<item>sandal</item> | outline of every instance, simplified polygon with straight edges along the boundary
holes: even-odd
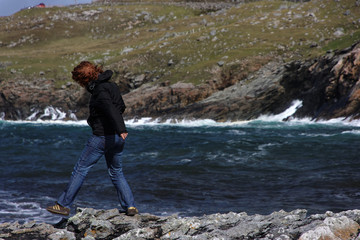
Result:
[[[47,209],[46,210],[52,213],[68,216],[70,213],[70,209],[62,206],[57,203],[55,205],[47,207]]]
[[[134,207],[129,207],[126,212],[126,215],[129,216],[133,216],[137,214],[138,214],[138,209]]]

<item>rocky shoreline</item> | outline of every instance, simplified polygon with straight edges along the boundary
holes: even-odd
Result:
[[[146,76],[135,77],[128,74],[118,77],[122,74],[118,72],[115,81],[122,87],[124,100],[127,106],[124,118],[131,119],[146,117],[165,119],[212,119],[218,121],[234,121],[254,119],[265,114],[277,114],[288,108],[293,100],[300,100],[304,103],[291,117],[318,119],[342,118],[353,119],[359,118],[360,102],[360,85],[358,77],[360,73],[360,44],[358,43],[350,47],[336,52],[330,52],[325,56],[307,61],[297,61],[286,63],[276,60],[270,62],[264,65],[252,66],[252,74],[244,75],[240,72],[233,72],[226,76],[196,86],[190,83],[183,83],[179,82],[171,85],[167,83],[153,84],[147,83]],[[23,75],[2,83],[0,91],[0,118],[7,120],[68,119],[86,119],[89,94],[74,83],[70,82],[64,85],[60,89],[55,87],[55,82],[42,77],[35,81],[27,80]],[[126,87],[133,77],[138,83],[138,87],[132,90]],[[45,111],[50,105],[54,109],[52,114]]]
[[[180,217],[176,215],[168,216],[156,216],[149,214],[141,214],[134,217],[129,217],[115,209],[107,210],[97,210],[90,208],[78,208],[76,214],[68,219],[64,219],[57,224],[53,225],[33,221],[22,224],[16,223],[0,223],[0,239],[8,240],[17,239],[28,239],[75,240],[114,239],[119,240],[132,239],[144,240],[149,239],[249,239],[268,240],[272,239],[283,240],[293,239],[306,240],[318,240],[322,239],[341,240],[360,240],[360,210],[350,210],[338,213],[334,213],[329,211],[323,214],[316,214],[307,216],[307,210],[299,209],[290,212],[280,211],[265,215],[248,215],[244,212],[238,213],[231,212],[223,214],[218,213],[199,217]]]

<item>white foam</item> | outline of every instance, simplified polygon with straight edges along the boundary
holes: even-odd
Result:
[[[63,112],[57,108],[55,108],[51,106],[44,108],[44,113],[37,119],[41,119],[45,117],[51,117],[51,120],[61,120],[65,118],[66,117],[66,113]]]
[[[289,108],[287,109],[283,112],[279,114],[275,115],[261,115],[257,120],[265,121],[270,122],[268,121],[273,122],[282,121],[287,118],[292,116],[301,106],[302,108],[302,101],[298,100],[294,100]]]
[[[36,117],[39,112],[39,110],[36,110],[36,111],[32,113],[29,117],[26,118],[26,120],[33,121],[31,120],[36,120],[37,118]]]
[[[43,222],[55,221],[58,217],[54,217],[43,209],[37,199],[21,197],[23,196],[17,192],[13,192],[5,191],[0,190],[0,204],[2,207],[0,210],[0,222],[19,221],[25,221],[23,222],[34,220]]]
[[[190,159],[183,159],[179,161],[181,162],[180,163],[184,164],[192,162],[192,160]]]
[[[125,122],[128,127],[133,128],[144,126],[168,126],[191,127],[245,127],[249,126],[253,123],[279,123],[282,127],[284,123],[289,126],[304,125],[315,125],[319,124],[323,125],[340,126],[347,126],[360,127],[360,120],[354,120],[352,121],[341,118],[334,119],[328,120],[314,121],[309,118],[297,119],[293,119],[290,121],[286,122],[278,120],[277,121],[268,119],[266,120],[258,119],[247,121],[223,122],[217,122],[213,120],[209,119],[199,120],[182,120],[180,121],[171,119],[164,122],[157,120],[158,119],[153,120],[150,118],[143,118],[141,119],[132,119]],[[88,125],[86,120],[44,120],[38,119],[34,121],[28,120],[2,120],[5,122],[12,124],[20,124],[43,125],[65,125],[84,126]]]
[[[327,120],[314,120],[310,118],[294,118],[290,117],[301,107],[302,107],[302,101],[298,100],[294,100],[289,108],[287,109],[283,112],[279,114],[275,115],[262,115],[257,119],[253,121],[272,122],[284,122],[285,118],[287,120],[289,120],[285,123],[289,125],[294,125],[305,124],[303,125],[312,124],[319,124],[337,126],[347,126],[360,127],[360,120],[354,120],[350,118],[345,118],[343,117],[339,118],[335,118]]]
[[[331,134],[315,133],[302,133],[299,135],[307,137],[330,137],[338,135],[336,134]]]
[[[70,113],[70,116],[69,114],[70,119],[73,119],[74,121],[78,121],[78,120],[75,114],[74,113]]]
[[[43,120],[39,119],[35,121],[25,120],[6,120],[5,122],[12,124],[23,124],[40,125],[69,125],[82,126],[86,126],[88,125],[86,120],[77,121],[71,120]]]
[[[5,113],[4,112],[0,112],[0,120],[4,120],[5,118]]]
[[[290,117],[302,106],[302,101],[298,100],[294,100],[289,108],[280,114],[272,115],[262,115],[258,118],[254,120],[227,122],[217,122],[211,119],[185,120],[170,119],[163,121],[149,117],[137,118],[124,121],[128,127],[151,126],[169,126],[192,127],[221,127],[234,126],[245,127],[252,123],[278,123],[285,124],[290,126],[294,125],[323,124],[337,126],[347,126],[360,127],[360,120],[354,120],[343,118],[338,118],[327,120],[322,120],[316,121],[309,118],[305,118],[299,119]],[[69,112],[69,118],[73,120],[64,120],[66,117],[66,113],[62,112],[60,109],[50,106],[44,109],[44,113],[38,117],[40,111],[36,110],[25,120],[15,121],[7,121],[5,122],[18,123],[45,124],[74,125],[85,126],[87,125],[86,119],[78,121],[76,115],[73,113]],[[3,120],[5,114],[0,114],[0,120]],[[46,120],[42,118],[52,118]],[[285,118],[289,121],[284,122]]]
[[[178,126],[187,127],[211,126],[215,126],[220,125],[222,124],[210,119],[192,120],[183,120],[169,119],[165,121],[160,121],[159,119],[145,118],[141,118],[139,119],[134,119],[128,120],[124,123],[129,126],[132,127],[148,125],[151,126],[157,125],[170,126],[174,125]]]
[[[229,130],[228,133],[232,135],[237,135],[240,136],[245,135],[248,133],[246,131],[242,131],[233,129],[231,130]]]
[[[360,135],[360,130],[352,130],[348,131],[343,131],[342,134],[349,134]]]
[[[337,118],[326,120],[312,120],[309,118],[305,118],[301,119],[293,119],[288,123],[299,124],[317,124],[335,126],[345,126],[356,127],[360,127],[360,120],[354,120],[343,118]]]
[[[55,108],[51,106],[47,106],[43,111],[41,111],[38,109],[31,109],[32,113],[28,118],[27,116],[26,120],[31,121],[37,121],[46,119],[48,120],[50,119],[54,121],[55,120],[64,120],[67,116],[67,114],[59,109],[60,108]],[[75,121],[77,121],[77,118],[75,114],[71,112],[69,112],[69,118]],[[40,113],[40,117],[39,115]]]

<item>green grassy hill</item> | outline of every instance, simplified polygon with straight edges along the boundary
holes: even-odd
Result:
[[[9,17],[0,17],[0,80],[4,81],[17,75],[35,79],[40,74],[49,79],[54,79],[59,87],[71,79],[70,70],[82,60],[89,60],[116,69],[119,73],[146,74],[150,82],[190,82],[196,85],[216,79],[221,75],[246,74],[256,69],[255,65],[262,65],[275,58],[281,58],[285,61],[308,58],[324,54],[330,50],[340,49],[349,46],[360,39],[360,12],[359,1],[349,0],[336,1],[332,0],[316,0],[300,3],[277,0],[232,4],[232,7],[219,10],[195,7],[188,3],[176,3],[166,2],[162,4],[149,1],[128,3],[116,2],[99,2],[87,5],[24,10]]]

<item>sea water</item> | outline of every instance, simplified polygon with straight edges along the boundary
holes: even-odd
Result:
[[[139,212],[160,215],[200,216],[204,214],[234,212],[246,212],[250,214],[268,214],[282,209],[288,211],[300,208],[307,209],[310,214],[359,208],[360,186],[360,165],[359,156],[360,134],[360,122],[339,119],[323,122],[316,122],[305,119],[286,122],[280,121],[284,114],[275,116],[263,116],[254,121],[225,123],[217,123],[211,120],[158,122],[147,119],[127,122],[129,134],[123,155],[123,166],[125,175],[133,191]],[[85,121],[0,121],[0,222],[16,221],[23,222],[34,220],[55,223],[60,217],[46,212],[45,207],[55,202],[67,184],[74,165],[91,132]],[[72,213],[76,207],[89,207],[99,209],[120,208],[114,188],[107,174],[105,162],[102,158],[89,173],[85,182],[76,199]]]

